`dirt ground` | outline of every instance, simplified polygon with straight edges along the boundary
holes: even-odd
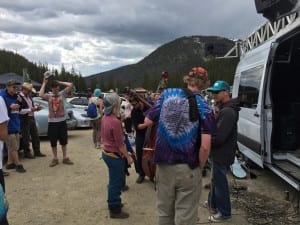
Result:
[[[47,154],[48,157],[32,159],[20,159],[27,171],[24,175],[10,170],[10,175],[5,178],[8,199],[10,206],[8,218],[11,225],[115,225],[121,224],[126,225],[157,225],[156,205],[156,197],[153,183],[147,179],[141,184],[135,184],[137,176],[133,167],[129,170],[131,175],[126,179],[130,189],[122,194],[124,205],[124,211],[130,212],[130,218],[123,220],[110,219],[106,204],[108,172],[103,160],[100,160],[101,151],[94,148],[91,139],[92,130],[71,130],[69,134],[69,142],[68,149],[70,158],[76,163],[72,166],[61,164],[61,151],[59,151],[60,164],[50,169],[51,153],[48,139],[41,140],[41,146],[42,152]],[[281,180],[274,176],[270,171],[264,170],[252,170],[257,179],[251,179],[249,175],[246,179],[233,181],[232,176],[228,175],[232,190],[232,201],[233,215],[230,224],[300,224],[300,216],[296,209],[297,201],[295,192]],[[208,190],[203,188],[199,209],[200,218],[198,224],[210,224],[207,219],[209,212],[202,206],[202,202],[207,199]],[[210,172],[203,179],[203,185],[209,182]],[[239,190],[240,187],[246,187],[248,190]],[[286,200],[288,191],[290,201]]]

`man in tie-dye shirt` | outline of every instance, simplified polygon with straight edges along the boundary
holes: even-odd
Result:
[[[158,209],[159,225],[175,225],[187,224],[192,225],[196,224],[198,216],[198,207],[201,190],[202,176],[201,170],[204,166],[210,152],[211,135],[216,131],[216,125],[213,111],[211,108],[200,94],[202,90],[208,88],[209,84],[207,71],[201,67],[194,67],[183,79],[187,86],[186,90],[178,88],[171,88],[165,90],[152,108],[148,112],[145,119],[144,126],[148,126],[155,122],[158,123],[157,134],[154,155],[154,161],[157,165],[156,172],[157,196],[157,205]],[[193,116],[197,119],[192,119],[191,111],[194,107],[196,111]],[[194,101],[194,106],[191,102]]]

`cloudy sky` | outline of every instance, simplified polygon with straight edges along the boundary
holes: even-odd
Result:
[[[50,68],[60,68],[62,63],[69,72],[71,67],[85,76],[109,70],[121,66],[138,62],[158,47],[179,37],[195,35],[216,35],[234,39],[239,38],[244,38],[253,31],[261,24],[265,22],[264,18],[256,13],[254,0],[115,0],[45,0],[41,1],[33,0],[0,0],[0,48],[16,52],[25,57],[32,62],[38,62],[47,63]]]

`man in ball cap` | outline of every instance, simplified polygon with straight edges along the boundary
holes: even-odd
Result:
[[[34,89],[32,84],[25,81],[22,85],[21,91],[19,95],[22,98],[20,115],[21,127],[22,141],[22,145],[24,150],[24,154],[25,158],[29,158],[31,159],[35,157],[45,157],[46,155],[41,153],[40,148],[40,141],[34,115],[34,112],[41,110],[41,106],[35,106],[31,95]],[[34,155],[30,152],[30,138],[32,142],[32,146]]]
[[[217,132],[212,138],[212,147],[210,156],[212,163],[212,187],[207,202],[204,204],[217,212],[208,218],[211,222],[222,222],[231,219],[231,211],[230,194],[226,174],[230,166],[234,161],[237,139],[237,123],[239,116],[240,107],[237,99],[231,99],[230,94],[230,85],[225,81],[219,80],[215,82],[213,86],[207,89],[207,91],[212,93],[213,98],[219,109],[219,113],[216,117],[217,123]]]
[[[23,166],[19,160],[18,151],[20,144],[20,134],[19,136],[20,128],[20,121],[19,114],[21,102],[21,98],[17,94],[18,86],[20,83],[15,80],[9,80],[6,84],[6,89],[2,90],[0,95],[2,96],[6,104],[8,115],[10,119],[8,125],[8,137],[6,141],[6,145],[8,150],[8,158],[6,166],[6,169],[16,169],[17,172],[22,173],[26,172]]]
[[[215,121],[212,109],[201,95],[201,91],[209,86],[208,72],[202,67],[194,67],[188,74],[184,76],[183,80],[187,85],[187,89],[175,88],[169,88],[164,91],[154,105],[148,112],[143,126],[149,126],[154,122],[158,122],[158,126],[154,154],[154,161],[157,166],[156,174],[158,219],[158,225],[169,224],[183,224],[196,225],[198,217],[198,203],[200,198],[201,188],[201,170],[205,166],[210,150],[211,136],[215,129]]]
[[[102,119],[101,126],[101,135],[103,146],[103,150],[102,157],[108,168],[109,172],[108,197],[107,203],[110,213],[110,218],[115,218],[122,219],[130,217],[128,213],[122,211],[121,189],[122,189],[124,178],[124,169],[125,165],[124,158],[128,159],[127,160],[128,164],[132,164],[133,160],[126,148],[124,141],[125,140],[122,126],[121,122],[118,117],[120,109],[120,100],[119,96],[115,93],[109,93],[103,98],[104,110],[104,115]]]

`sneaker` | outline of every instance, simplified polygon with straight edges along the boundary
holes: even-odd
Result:
[[[16,165],[16,172],[22,173],[26,172],[26,171],[23,166],[22,164],[18,164],[20,165]]]
[[[68,158],[64,158],[66,159],[63,159],[63,164],[71,165],[75,164]]]
[[[49,166],[52,167],[53,167],[59,164],[59,163],[58,159],[52,159],[52,160]]]
[[[217,209],[215,208],[211,208],[208,203],[208,201],[204,201],[203,206],[203,207],[208,209],[211,213],[216,214],[217,214]]]
[[[9,173],[5,171],[3,171],[3,176],[9,176]]]
[[[136,183],[141,184],[144,180],[144,176],[141,176],[141,175],[137,178]]]
[[[208,217],[208,220],[212,222],[225,222],[230,220],[231,218],[231,216],[221,216],[223,215],[219,212],[213,215]]]
[[[15,163],[11,163],[6,165],[6,169],[16,169],[16,164]]]

